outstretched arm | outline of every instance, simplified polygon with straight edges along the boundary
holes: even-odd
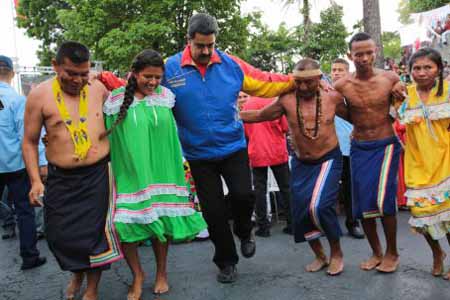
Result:
[[[242,91],[250,95],[267,98],[277,97],[284,93],[291,91],[294,89],[295,84],[291,76],[276,73],[266,72],[256,68],[239,58],[231,55],[229,55],[240,67],[244,75],[242,87]]]
[[[403,82],[399,81],[393,86],[391,93],[394,99],[394,101],[402,101],[406,98],[407,92],[406,86]]]
[[[349,121],[350,118],[347,105],[344,98],[339,92],[335,91],[332,91],[328,93],[330,97],[336,104],[336,115],[337,115],[343,119]]]
[[[284,110],[282,104],[281,106],[279,98],[269,105],[262,109],[258,110],[248,110],[240,112],[240,116],[243,121],[247,123],[253,123],[274,120],[280,118],[284,114]]]

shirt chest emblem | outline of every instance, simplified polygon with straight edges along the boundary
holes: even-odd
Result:
[[[168,81],[168,82],[170,86],[170,87],[174,88],[182,86],[185,86],[186,84],[186,78],[182,77],[183,78],[176,78],[169,80]]]

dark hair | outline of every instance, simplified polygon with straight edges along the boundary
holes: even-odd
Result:
[[[350,52],[352,48],[352,44],[355,42],[371,40],[372,39],[370,35],[364,32],[360,32],[354,35],[353,35],[348,44],[348,45]]]
[[[441,55],[439,52],[434,49],[427,47],[420,49],[413,54],[410,59],[409,64],[409,71],[411,72],[414,63],[420,58],[425,57],[429,59],[435,63],[438,67],[439,71],[439,77],[438,90],[436,94],[438,97],[442,96],[443,92],[443,80],[444,82],[443,74],[443,70],[444,68]]]
[[[88,48],[84,45],[80,43],[72,41],[68,41],[62,43],[57,52],[55,60],[56,60],[57,64],[64,64],[64,58],[68,58],[72,62],[75,64],[80,64],[89,61],[90,57],[90,53]]]
[[[320,69],[320,65],[316,60],[309,58],[303,58],[297,62],[294,68],[296,70],[302,71],[303,70]]]
[[[343,64],[347,66],[347,68],[349,68],[349,64],[348,61],[344,60],[346,59],[341,58],[337,58],[331,63],[334,64]]]
[[[219,31],[217,20],[212,16],[208,14],[204,13],[199,13],[194,15],[189,19],[188,30],[188,37],[192,39],[195,38],[195,34],[198,33],[205,35],[209,35],[212,34],[217,35]]]
[[[134,100],[134,95],[136,91],[137,87],[137,82],[136,78],[133,73],[137,73],[150,66],[155,67],[160,67],[164,70],[164,61],[160,54],[156,51],[151,49],[146,49],[139,53],[133,60],[131,67],[131,73],[128,79],[126,87],[125,92],[124,98],[119,111],[117,118],[113,124],[110,128],[105,134],[105,136],[109,135],[116,126],[120,124],[125,118],[127,114],[128,109]]]

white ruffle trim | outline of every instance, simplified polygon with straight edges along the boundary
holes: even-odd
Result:
[[[419,227],[419,228],[427,226],[431,226],[444,222],[450,222],[450,210],[447,210],[435,215],[424,217],[412,217],[410,218],[409,223],[412,227]]]
[[[430,235],[434,240],[438,240],[446,237],[446,235],[450,233],[450,211],[446,211],[437,215],[428,217],[419,218],[411,217],[408,223],[411,225],[414,232],[422,233],[426,233]]]
[[[429,120],[438,120],[443,119],[450,118],[450,103],[448,102],[432,105],[426,105],[429,113]],[[402,124],[412,124],[417,123],[417,119],[423,119],[424,115],[421,107],[414,108],[409,108],[404,112],[404,116],[400,120]]]
[[[180,217],[193,215],[197,212],[193,208],[189,207],[152,207],[145,210],[139,211],[135,211],[123,209],[117,209],[114,218],[114,222],[126,223],[143,224],[149,224],[157,220],[162,217]]]
[[[147,188],[135,193],[125,194],[117,194],[116,203],[119,204],[130,204],[139,203],[150,199],[154,196],[165,195],[174,195],[180,197],[188,197],[189,193],[186,187],[178,187],[173,185],[165,187],[163,186],[157,187],[151,186]]]
[[[414,206],[415,204],[414,199],[420,198],[433,199],[440,203],[444,202],[448,196],[450,192],[450,176],[438,184],[434,186],[427,188],[414,189],[408,188],[404,195],[408,198],[408,206]]]
[[[153,94],[146,97],[140,100],[135,98],[133,102],[130,106],[130,108],[137,106],[141,102],[145,101],[147,106],[158,106],[170,108],[173,108],[175,104],[175,96],[168,88],[162,87],[163,90],[161,94]],[[124,93],[120,93],[114,95],[111,93],[108,98],[105,102],[103,108],[103,112],[107,115],[112,115],[117,114],[120,110],[120,106],[122,105],[124,97]]]

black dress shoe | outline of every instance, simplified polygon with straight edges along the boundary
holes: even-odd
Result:
[[[270,229],[268,228],[259,228],[259,229],[255,231],[255,235],[261,237],[270,237],[271,233],[270,234]]]
[[[242,255],[246,258],[250,258],[250,257],[254,256],[256,249],[256,245],[255,241],[253,237],[249,237],[251,238],[243,239],[241,241],[241,251]]]
[[[217,276],[217,281],[221,283],[232,283],[236,281],[237,277],[237,270],[235,265],[231,265],[229,266],[225,266],[224,268],[220,269],[219,273]]]
[[[26,270],[35,268],[40,266],[46,263],[46,258],[44,257],[37,257],[37,258],[30,260],[24,260],[21,267],[21,270]]]
[[[13,227],[9,227],[11,228],[5,229],[5,232],[2,236],[2,238],[3,240],[15,238],[16,236],[15,228]]]
[[[359,226],[357,225],[353,225],[351,226],[347,226],[348,231],[349,235],[357,239],[364,239],[365,236],[363,232]]]

